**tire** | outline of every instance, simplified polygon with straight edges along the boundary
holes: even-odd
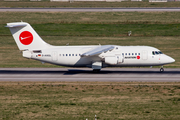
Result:
[[[164,69],[162,68],[160,68],[160,72],[164,72]]]

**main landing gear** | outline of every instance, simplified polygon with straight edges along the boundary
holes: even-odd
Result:
[[[163,66],[161,66],[160,71],[160,72],[164,72],[164,70]]]
[[[95,73],[99,73],[101,69],[93,69],[94,74]]]
[[[102,62],[100,61],[96,62],[93,62],[92,64],[92,68],[94,73],[99,73],[102,67]]]

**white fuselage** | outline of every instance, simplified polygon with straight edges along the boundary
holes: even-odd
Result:
[[[172,58],[164,54],[154,54],[151,52],[159,52],[159,50],[153,47],[145,46],[117,46],[112,50],[105,53],[104,52],[97,56],[85,57],[80,56],[84,53],[97,47],[98,46],[52,46],[51,48],[33,51],[31,51],[31,56],[28,56],[24,55],[24,57],[30,58],[35,59],[41,61],[63,66],[80,67],[92,67],[92,62],[97,61],[102,62],[102,67],[115,66],[155,66],[162,65],[174,62],[175,60]]]

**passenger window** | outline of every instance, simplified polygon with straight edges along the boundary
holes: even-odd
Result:
[[[63,55],[64,57],[64,54]]]
[[[124,54],[127,55],[127,54],[128,53]]]
[[[124,55],[124,53],[121,54]]]
[[[137,55],[137,53],[134,54]]]
[[[68,55],[71,56],[71,54]]]
[[[134,55],[134,53],[131,54]]]
[[[61,56],[61,54],[58,55]]]
[[[130,53],[129,54],[130,56]]]
[[[76,55],[77,57],[77,54]]]
[[[81,54],[78,55],[81,56]]]
[[[74,56],[74,54],[71,55]]]
[[[68,56],[68,54],[65,55]]]
[[[140,55],[140,53],[137,54]]]
[[[118,47],[115,48],[118,49]]]

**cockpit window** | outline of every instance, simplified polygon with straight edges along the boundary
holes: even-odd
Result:
[[[152,51],[152,55],[156,55],[163,54],[161,51]]]
[[[159,55],[158,54],[160,53],[156,51],[155,50],[155,54]]]
[[[159,54],[163,54],[160,50],[159,53]]]
[[[152,55],[155,55],[155,53],[156,52],[152,51]]]

